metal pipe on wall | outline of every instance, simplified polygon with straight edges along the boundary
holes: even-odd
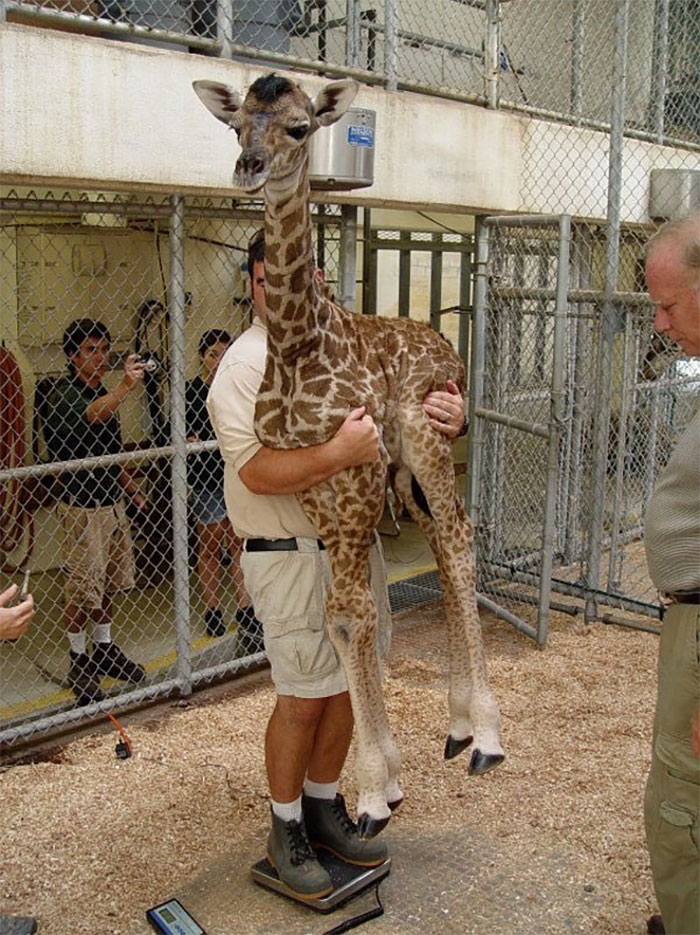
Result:
[[[442,301],[442,285],[443,255],[440,249],[435,249],[431,255],[430,280],[430,306],[429,310],[430,324],[433,329],[439,332],[441,324],[440,321],[440,312]],[[437,232],[432,234],[432,240],[435,245],[441,245],[443,239],[442,234]]]
[[[411,249],[401,249],[399,252],[399,272],[398,295],[398,311],[399,317],[408,317],[410,313],[411,266]]]
[[[338,299],[341,305],[351,310],[355,310],[356,294],[357,238],[357,216],[358,210],[355,205],[342,205],[341,210],[341,219],[339,249],[339,270]]]

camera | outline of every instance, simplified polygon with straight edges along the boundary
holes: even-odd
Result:
[[[146,350],[144,353],[138,356],[137,361],[143,364],[146,372],[153,373],[159,369],[159,361],[150,351]]]

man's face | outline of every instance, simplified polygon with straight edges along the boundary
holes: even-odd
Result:
[[[202,360],[203,378],[206,383],[210,383],[213,378],[224,355],[229,346],[228,342],[219,342],[207,348],[203,355]]]
[[[101,380],[107,370],[110,348],[110,344],[105,338],[93,337],[87,337],[81,343],[77,351],[70,359],[77,374],[87,385],[96,386]]]
[[[253,273],[251,279],[251,294],[254,310],[263,323],[266,322],[267,310],[265,288],[265,268],[263,262],[255,262],[253,265]]]
[[[656,307],[654,322],[654,329],[658,332],[666,335],[679,345],[688,356],[700,356],[700,284],[693,282],[692,274],[681,264],[679,247],[672,242],[662,243],[652,250],[646,264],[646,278],[650,296]]]

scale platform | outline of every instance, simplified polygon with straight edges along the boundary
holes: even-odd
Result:
[[[350,864],[324,850],[318,850],[318,860],[331,876],[333,891],[326,896],[314,900],[302,899],[291,891],[279,878],[276,871],[265,857],[253,865],[251,873],[254,882],[261,886],[279,893],[301,904],[322,913],[329,913],[340,907],[372,885],[379,882],[389,874],[391,867],[391,857],[375,867],[362,867]]]

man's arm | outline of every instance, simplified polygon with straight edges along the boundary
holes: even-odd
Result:
[[[113,416],[125,398],[138,383],[143,381],[144,375],[144,365],[136,354],[132,354],[127,357],[124,366],[124,374],[122,379],[115,389],[93,400],[88,406],[85,412],[85,418],[90,424],[106,422]]]
[[[294,494],[304,491],[349,467],[376,460],[378,456],[378,432],[373,420],[366,412],[364,406],[351,412],[333,438],[322,444],[295,449],[280,450],[262,447],[240,468],[238,473],[241,480],[252,493],[267,495]]]

